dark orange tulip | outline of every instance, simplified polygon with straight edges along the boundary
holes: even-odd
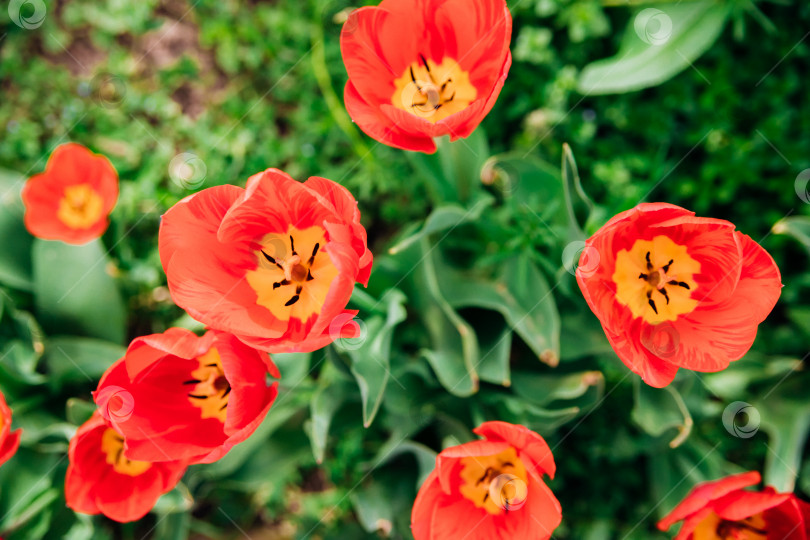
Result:
[[[251,346],[270,352],[314,351],[341,337],[356,337],[356,325],[348,324],[357,312],[345,310],[356,282],[367,284],[373,257],[366,244],[366,232],[361,223],[356,201],[345,188],[327,179],[314,177],[301,184],[280,170],[270,169],[250,177],[245,190],[231,185],[209,188],[182,200],[164,215],[159,236],[160,256],[174,301],[196,319],[215,329],[232,333]]]
[[[412,512],[412,531],[416,540],[480,540],[549,539],[561,520],[561,506],[543,480],[544,475],[554,476],[555,464],[551,451],[542,437],[522,426],[494,421],[483,424],[473,431],[485,439],[445,449],[437,458],[436,468],[419,490]]]
[[[667,516],[658,523],[659,530],[666,531],[677,522],[684,521],[674,540],[808,540],[810,536],[810,506],[792,494],[779,493],[769,486],[760,491],[751,491],[744,489],[760,483],[760,475],[756,472],[748,472],[699,485]]]
[[[758,326],[769,314],[779,298],[782,286],[779,269],[769,254],[749,237],[737,231],[732,223],[717,219],[695,217],[694,213],[670,204],[656,203],[641,205],[615,216],[586,242],[576,274],[577,280],[587,302],[600,321],[609,341],[621,360],[650,386],[664,387],[673,380],[679,368],[703,372],[719,372],[743,356],[753,344]]]
[[[102,514],[116,521],[123,522],[138,520],[148,513],[161,495],[173,489],[185,473],[186,464],[182,462],[169,462],[153,463],[129,460],[123,453],[123,437],[107,424],[97,411],[76,433],[69,445],[69,463],[65,484],[66,505],[77,512],[88,514]]]
[[[0,465],[2,465],[12,457],[18,449],[21,435],[21,430],[11,431],[12,417],[12,412],[6,403],[4,395],[0,391]]]
[[[469,136],[492,108],[503,86],[511,64],[510,46],[512,19],[504,0],[384,0],[379,6],[356,9],[344,25],[341,36],[341,51],[349,77],[344,96],[349,115],[366,134],[387,145],[408,150],[432,153],[436,148],[433,138],[448,135],[454,140]]]
[[[163,333],[137,338],[130,345],[125,356],[107,370],[100,382],[94,398],[102,414],[124,437],[124,454],[128,459],[153,462],[185,460],[195,463],[210,463],[222,457],[236,444],[248,438],[264,419],[277,394],[277,383],[267,384],[267,373],[278,379],[279,373],[267,355],[247,346],[232,335],[213,331],[200,338],[185,329],[173,328]]]
[[[50,156],[44,172],[28,179],[22,191],[22,197],[25,207],[25,226],[32,235],[49,240],[59,240],[72,244],[83,244],[101,236],[108,226],[108,216],[115,205],[118,197],[118,176],[111,163],[104,156],[95,154],[77,143],[68,143],[57,147]]]

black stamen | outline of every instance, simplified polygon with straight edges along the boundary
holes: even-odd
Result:
[[[230,392],[231,391],[231,387],[229,386],[225,391],[222,396],[223,398],[227,396]]]
[[[648,303],[652,308],[657,315],[658,311],[654,300],[651,298],[653,290],[648,290],[647,293]]]
[[[197,384],[201,382],[200,380],[192,379],[193,380],[189,380],[182,383],[184,385]]]
[[[188,394],[189,397],[195,399],[204,399],[202,400],[208,399],[209,396],[202,395]]]
[[[209,364],[208,364],[204,367],[216,367],[219,365],[216,363],[211,363]]]
[[[227,408],[228,404],[229,403],[225,403],[219,410],[221,411]]]
[[[296,295],[299,295],[301,292],[303,288],[303,286],[302,285],[298,285],[296,288]]]
[[[674,263],[674,260],[670,259],[670,260],[664,267],[663,265],[663,269],[665,273],[669,271],[669,267]]]
[[[314,261],[315,257],[318,252],[320,246],[319,243],[316,243],[313,250],[312,254],[308,262],[311,265]]]
[[[293,255],[297,255],[294,245],[294,240],[292,236],[291,235],[289,236],[290,240],[291,247],[292,253]]]
[[[455,91],[449,98],[444,101],[447,102],[453,101],[456,94]]]
[[[682,282],[676,282],[676,286],[677,285],[688,290],[690,290],[690,287],[688,283],[684,282],[680,281]]]
[[[307,278],[306,276],[306,281],[310,281],[314,280],[314,278],[311,273],[311,271],[312,270],[308,269]]]
[[[274,290],[281,286],[289,285],[290,283],[291,282],[285,279],[283,281],[277,282],[273,284],[273,288]]]
[[[413,83],[417,85],[413,69],[412,65],[410,68],[410,75]],[[418,85],[417,86],[418,88]]]
[[[436,81],[433,75],[429,66],[429,64],[425,57],[420,52],[420,58],[433,84],[436,84]]]
[[[670,303],[670,299],[665,288],[662,287],[659,291],[665,297],[667,305]]]
[[[290,306],[296,303],[299,299],[300,298],[298,294],[296,294],[289,300],[285,303],[285,306]]]
[[[476,486],[480,484],[488,478],[494,472],[492,468],[488,467],[485,471],[483,476],[476,482]]]
[[[425,57],[420,52],[419,56],[424,66],[428,72],[429,74],[430,72],[430,68],[428,63]]]
[[[261,252],[266,259],[266,260],[272,264],[274,264],[283,270],[283,266],[279,263],[272,257],[267,254],[262,250]]]
[[[486,491],[483,499],[484,504],[487,501],[489,497],[489,493],[487,492]]]
[[[646,258],[647,268],[648,270],[652,270],[653,268],[650,258],[650,253],[649,250],[646,254]]]
[[[639,274],[639,279],[642,279],[647,280],[649,278],[648,274],[642,273]]]

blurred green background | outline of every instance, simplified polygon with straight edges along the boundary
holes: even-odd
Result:
[[[378,144],[355,129],[342,106],[346,76],[339,50],[340,25],[354,5],[342,0],[166,0],[30,0],[0,11],[0,382],[24,435],[20,453],[0,471],[0,534],[5,538],[206,538],[305,539],[411,538],[408,526],[412,498],[440,448],[472,439],[471,428],[489,418],[522,423],[543,434],[554,451],[559,473],[550,484],[563,506],[563,523],[553,538],[575,540],[668,538],[653,526],[696,482],[747,469],[762,470],[769,483],[810,497],[810,469],[804,445],[810,423],[809,377],[804,371],[810,328],[810,276],[807,272],[810,210],[810,102],[808,95],[810,3],[796,1],[712,0],[649,3],[636,0],[512,0],[514,65],[496,106],[470,140],[441,145],[439,156],[413,155]],[[92,409],[89,391],[131,338],[177,325],[200,328],[171,303],[156,250],[160,214],[183,197],[214,184],[237,183],[270,166],[299,178],[326,176],[347,186],[358,199],[376,261],[371,285],[354,296],[367,337],[308,355],[276,355],[283,377],[280,398],[256,434],[215,465],[194,467],[142,522],[122,526],[100,517],[77,516],[65,507],[62,491],[68,439]],[[783,274],[783,295],[748,356],[720,374],[682,373],[666,391],[646,388],[615,358],[570,273],[579,243],[610,216],[644,201],[668,201],[703,215],[730,220],[773,254]],[[76,249],[31,239],[21,226],[21,180],[42,170],[53,147],[71,140],[107,155],[120,173],[121,195],[103,242]],[[755,408],[724,424],[722,414],[738,400]],[[734,425],[759,427],[752,436],[734,436]],[[76,303],[66,307],[56,300],[69,292]]]

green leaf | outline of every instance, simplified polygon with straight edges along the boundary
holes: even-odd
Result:
[[[418,267],[416,279],[416,295],[414,299],[430,338],[431,348],[423,350],[422,354],[430,364],[441,384],[452,394],[462,397],[468,396],[478,391],[479,379],[475,366],[479,358],[479,349],[477,339],[473,329],[453,308],[444,297],[437,273],[435,255],[423,239],[422,244],[422,263]]]
[[[772,395],[768,394],[759,401],[755,400],[751,403],[758,412],[761,419],[761,427],[770,437],[764,470],[764,483],[775,488],[781,492],[793,492],[800,467],[802,455],[810,429],[810,404],[805,400],[806,392],[802,388],[789,397],[785,395],[787,388],[780,388],[780,393]]]
[[[47,382],[47,377],[36,371],[39,356],[31,346],[21,340],[16,339],[7,341],[0,350],[0,372],[3,376],[11,379],[23,384],[32,385],[39,385]]]
[[[193,498],[187,487],[183,483],[179,483],[176,487],[159,498],[152,511],[160,515],[180,513],[187,513],[193,506]],[[186,538],[184,536],[176,538]]]
[[[357,515],[359,522],[366,531],[370,533],[374,533],[379,530],[386,531],[390,531],[394,517],[390,499],[386,492],[378,482],[373,482],[366,487],[358,488],[350,493],[350,499]]]
[[[94,384],[113,363],[124,356],[126,349],[120,345],[98,339],[69,336],[58,336],[46,341],[44,356],[50,376],[49,381],[52,388],[57,389],[66,384]]]
[[[514,378],[513,389],[515,393],[524,400],[540,407],[544,407],[557,400],[573,400],[582,396],[592,387],[596,385],[604,385],[604,380],[601,373],[596,370],[576,373],[566,374],[540,375],[530,372],[516,372]]]
[[[792,237],[801,243],[808,252],[810,252],[810,217],[804,216],[791,216],[778,221],[772,228],[772,232],[776,234],[787,235]]]
[[[304,427],[309,437],[315,459],[319,464],[323,462],[327,445],[329,429],[333,418],[341,406],[353,392],[350,386],[343,380],[335,380],[327,375],[325,367],[321,374],[321,385],[312,398],[310,409],[311,418]]]
[[[460,139],[450,143],[449,138],[445,137],[437,140],[438,154],[444,176],[450,184],[455,186],[459,200],[464,202],[470,199],[475,191],[480,190],[481,170],[489,155],[489,149],[484,130],[479,127],[467,139]]]
[[[0,252],[0,282],[13,288],[29,291],[33,288],[31,258],[31,251],[33,238],[26,230],[23,220],[24,209],[20,194],[25,179],[17,173],[0,169],[0,236],[3,240],[3,248]]]
[[[569,222],[569,241],[584,240],[586,236],[585,232],[586,224],[593,212],[595,206],[583,189],[573,153],[569,145],[565,142],[563,146],[562,169],[562,177],[563,191]]]
[[[678,435],[669,443],[672,448],[679,446],[689,436],[694,422],[679,393],[670,385],[663,389],[654,388],[644,383],[638,378],[634,378],[635,392],[635,401],[631,416],[633,421],[653,437],[659,437],[669,430],[674,428],[678,430]]]
[[[648,6],[633,15],[632,22],[628,26],[618,53],[614,57],[593,62],[583,69],[576,90],[585,95],[620,93],[633,91],[661,84],[693,64],[718,38],[731,12],[733,3],[713,0],[702,0],[678,3],[661,3]]]
[[[33,249],[34,293],[38,316],[46,331],[59,334],[74,333],[90,337],[95,337],[116,343],[122,343],[125,337],[126,309],[114,279],[107,270],[109,261],[100,241],[96,240],[80,246],[69,245],[56,241],[48,241],[36,239]]]
[[[66,417],[69,422],[74,425],[79,426],[88,420],[97,409],[96,405],[91,401],[87,401],[77,398],[68,398],[66,405]]]
[[[52,474],[57,463],[57,457],[52,454],[37,453],[21,447],[11,461],[0,467],[0,532],[20,526],[31,517],[30,508],[48,505],[53,499],[52,492],[57,491],[52,489],[54,479]]]
[[[495,283],[471,278],[444,266],[437,259],[442,292],[447,301],[453,308],[476,307],[499,311],[509,325],[537,355],[539,359],[551,366],[556,366],[559,361],[559,349],[560,321],[554,298],[546,279],[533,262],[528,254],[525,253],[511,258],[504,262],[499,276]]]
[[[183,540],[190,537],[191,519],[191,513],[178,511],[171,513],[165,514],[164,517],[160,518],[156,525],[155,537],[164,540]],[[159,502],[168,496],[164,495]]]
[[[474,325],[480,348],[483,353],[476,367],[481,380],[507,387],[511,385],[510,367],[509,363],[512,344],[512,331],[500,317],[489,316],[487,324]]]
[[[372,463],[372,468],[378,468],[392,461],[396,458],[404,454],[411,454],[416,460],[419,473],[416,479],[416,487],[420,486],[434,469],[437,455],[437,452],[422,444],[411,440],[403,440],[399,437],[394,435],[381,446]]]
[[[427,236],[433,234],[454,229],[463,224],[477,221],[481,216],[482,212],[493,203],[494,198],[485,194],[480,197],[468,208],[453,204],[438,207],[430,214],[421,227],[411,232],[389,249],[389,254],[397,254]]]
[[[362,323],[367,328],[361,330],[364,335],[354,339],[344,339],[336,341],[336,347],[346,352],[351,358],[350,370],[356,380],[360,390],[362,405],[364,426],[369,427],[377,413],[382,402],[390,374],[391,345],[394,329],[407,317],[404,305],[406,299],[404,294],[397,290],[389,290],[384,293],[382,298],[387,300],[387,317],[375,316]]]
[[[221,459],[205,467],[204,471],[207,476],[218,479],[225,478],[232,474],[254,455],[261,451],[273,434],[294,415],[306,407],[306,394],[300,393],[284,401],[284,395],[278,398],[263,421],[252,435],[246,440],[235,446]]]

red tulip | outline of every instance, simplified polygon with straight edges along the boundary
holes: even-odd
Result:
[[[21,429],[11,432],[12,412],[6,403],[4,395],[0,391],[0,465],[2,465],[12,457],[18,449],[21,435]]]
[[[161,495],[173,489],[185,473],[186,463],[171,461],[156,463],[129,460],[123,453],[123,437],[107,424],[97,411],[77,432],[70,442],[69,451],[69,463],[65,484],[66,505],[76,511],[87,514],[102,514],[116,521],[123,522],[138,520],[150,511]]]
[[[561,520],[561,506],[542,479],[543,475],[554,476],[555,464],[551,451],[542,437],[524,427],[496,421],[483,424],[473,431],[485,439],[445,449],[438,455],[436,468],[421,486],[412,510],[412,531],[416,540],[480,540],[549,539]]]
[[[22,198],[26,209],[24,219],[26,227],[33,236],[49,240],[59,240],[72,244],[83,244],[101,236],[108,226],[108,216],[115,205],[118,197],[118,176],[111,163],[102,155],[93,154],[90,150],[76,143],[68,143],[57,147],[50,156],[44,172],[28,179],[22,191]]]
[[[210,463],[222,457],[236,444],[248,438],[264,419],[277,394],[277,383],[267,384],[267,371],[274,377],[280,377],[276,367],[266,355],[247,346],[229,334],[209,332],[201,338],[184,329],[173,328],[163,333],[137,338],[130,345],[125,356],[107,370],[100,382],[94,398],[102,414],[125,437],[124,454],[128,459],[153,462],[162,461],[187,460],[194,463]]]
[[[345,188],[327,179],[314,177],[301,184],[279,170],[270,169],[249,178],[246,189],[230,186],[212,187],[184,199],[165,214],[160,228],[159,245],[161,259],[173,300],[196,319],[215,329],[232,333],[251,346],[270,352],[311,351],[321,348],[340,337],[355,337],[356,327],[348,323],[357,312],[345,310],[356,282],[367,284],[373,257],[366,244],[366,232],[361,223],[356,201]]]
[[[658,523],[659,530],[666,531],[676,522],[684,521],[674,540],[808,540],[810,536],[810,506],[791,494],[776,492],[771,486],[759,491],[748,491],[743,489],[760,483],[760,475],[756,472],[748,472],[699,485],[668,515]]]
[[[341,36],[341,50],[349,78],[343,95],[349,115],[366,134],[387,145],[408,150],[431,153],[437,150],[432,138],[450,134],[452,140],[468,137],[491,110],[503,86],[511,64],[510,44],[512,21],[505,0],[384,0],[378,7],[366,7],[355,10],[344,25]]]
[[[683,208],[662,203],[640,205],[613,218],[586,242],[576,274],[577,280],[587,302],[600,321],[613,348],[621,360],[650,386],[663,387],[672,382],[679,367],[702,372],[719,372],[748,352],[755,338],[758,325],[766,318],[778,300],[781,290],[780,272],[770,255],[749,237],[737,231],[732,223],[723,220],[697,217]]]

